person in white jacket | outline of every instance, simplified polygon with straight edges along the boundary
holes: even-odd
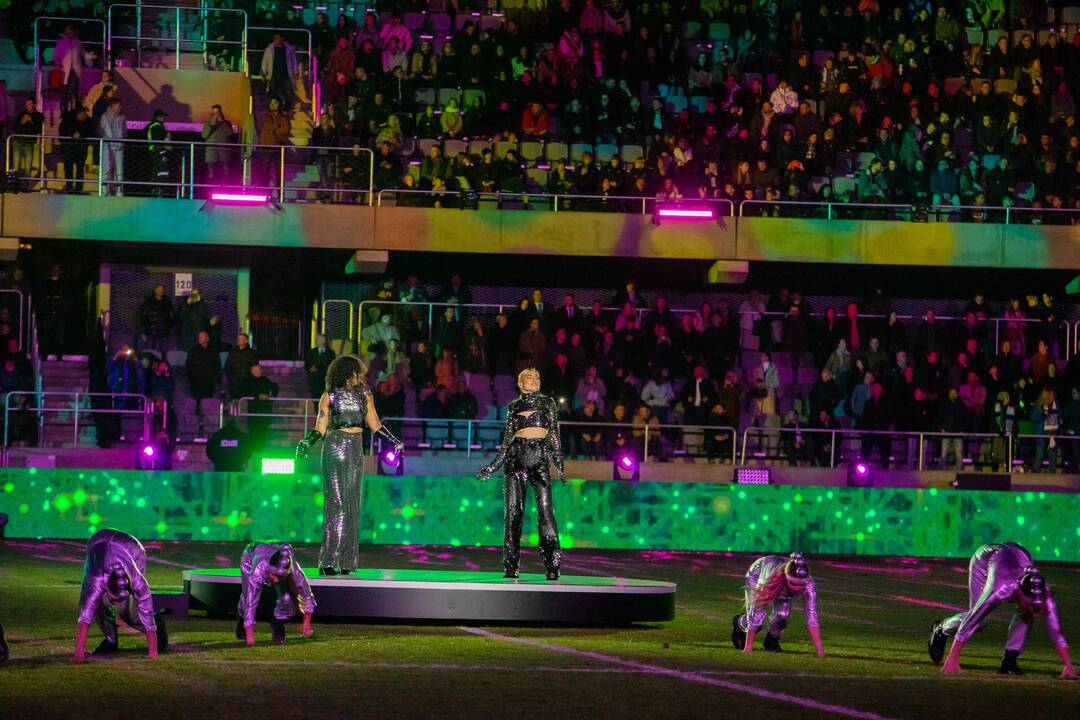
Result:
[[[124,144],[115,140],[122,140],[126,135],[126,119],[122,111],[123,107],[120,98],[113,97],[109,102],[107,110],[103,113],[98,126],[103,143],[101,158],[101,167],[102,181],[105,186],[106,194],[123,196],[123,172]]]
[[[81,100],[80,84],[83,68],[90,65],[97,57],[95,53],[86,50],[74,25],[69,24],[65,28],[54,49],[54,64],[62,71],[62,86],[65,92],[64,110],[69,110],[75,107]]]
[[[286,110],[291,110],[297,100],[295,89],[299,68],[294,46],[284,40],[281,32],[275,32],[272,37],[272,42],[265,48],[260,68],[263,78],[267,85],[267,93],[269,97],[278,99]]]
[[[777,116],[787,116],[792,115],[798,110],[799,104],[799,98],[798,94],[790,85],[786,80],[781,79],[778,85],[772,92],[770,96],[770,101]]]

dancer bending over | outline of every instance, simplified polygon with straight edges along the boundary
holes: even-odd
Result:
[[[387,440],[400,455],[402,443],[382,424],[374,407],[372,395],[364,381],[367,369],[357,357],[344,355],[333,359],[327,371],[325,391],[320,399],[317,419],[313,430],[308,431],[295,450],[297,459],[305,459],[314,444],[325,437],[322,455],[324,483],[324,533],[318,561],[320,575],[348,574],[359,567],[359,535],[361,488],[363,469],[363,431],[365,424],[371,431]]]
[[[566,485],[556,406],[554,399],[540,393],[540,374],[530,367],[518,374],[519,396],[510,402],[500,448],[494,460],[479,470],[477,476],[483,482],[504,467],[504,569],[506,578],[519,578],[520,545],[527,483],[532,486],[537,506],[540,552],[546,567],[547,580],[559,580],[561,552],[556,522],[553,509],[549,463],[554,463],[560,480]]]
[[[303,615],[300,634],[309,638],[313,633],[311,619],[316,604],[304,572],[294,557],[291,544],[252,542],[244,550],[241,561],[241,593],[237,611],[236,636],[250,646],[255,644],[254,630],[257,610],[264,586],[274,586],[277,597],[274,613],[274,618],[271,622],[273,644],[285,644],[286,638],[284,622],[294,617],[298,609]]]
[[[807,625],[817,656],[823,656],[816,604],[816,586],[803,555],[797,552],[787,557],[772,555],[757,558],[751,565],[746,574],[745,599],[745,612],[732,619],[732,641],[735,648],[751,654],[755,635],[764,624],[768,610],[772,608],[768,629],[764,642],[764,649],[781,653],[780,636],[788,624],[792,596],[804,596]]]
[[[151,591],[145,578],[146,564],[146,553],[140,542],[131,535],[115,529],[104,529],[95,533],[88,541],[81,592],[75,649],[75,660],[84,660],[88,630],[91,623],[97,622],[105,637],[94,651],[93,655],[108,655],[118,650],[117,615],[129,626],[145,634],[150,658],[167,648],[168,640],[163,617],[154,613]]]
[[[1045,615],[1051,641],[1065,664],[1060,678],[1077,678],[1072,665],[1066,641],[1062,633],[1054,599],[1049,588],[1036,567],[1028,550],[1016,543],[985,544],[975,552],[969,563],[969,609],[934,624],[928,648],[931,659],[936,663],[942,661],[948,637],[954,638],[951,648],[941,671],[945,673],[962,672],[959,659],[964,646],[986,624],[991,613],[1005,603],[1016,603],[1016,610],[1010,624],[1004,653],[998,672],[1002,674],[1023,674],[1017,663],[1018,656],[1023,652],[1028,631],[1037,615]]]

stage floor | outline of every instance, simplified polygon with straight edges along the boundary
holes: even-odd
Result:
[[[524,574],[517,580],[504,578],[502,573],[428,570],[360,569],[347,576],[322,577],[316,574],[307,576],[317,602],[317,616],[357,620],[374,620],[490,623],[565,624],[598,626],[674,620],[676,587],[674,583],[619,577],[562,575],[559,582],[550,582],[541,574]],[[191,608],[222,615],[234,612],[239,598],[241,575],[238,568],[185,570],[183,574],[184,591],[189,595]],[[264,592],[264,608],[269,612],[273,591]]]

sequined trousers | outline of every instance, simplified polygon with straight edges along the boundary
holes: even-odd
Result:
[[[533,488],[537,508],[540,554],[549,573],[558,573],[561,563],[561,551],[557,527],[553,509],[551,480],[549,471],[550,449],[546,439],[534,439],[514,438],[508,452],[505,467],[504,502],[504,567],[508,574],[518,571],[520,556],[520,544],[524,515],[524,506],[527,482]]]
[[[359,567],[359,527],[361,508],[361,485],[363,470],[364,433],[333,430],[325,435],[322,456],[324,487],[324,532],[318,563],[319,568],[333,568],[351,571]]]

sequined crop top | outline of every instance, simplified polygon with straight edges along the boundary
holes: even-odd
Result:
[[[368,390],[362,386],[358,386],[352,389],[339,388],[329,393],[329,402],[330,414],[328,430],[336,430],[346,428],[364,428],[368,406],[370,400]]]
[[[543,441],[550,451],[550,458],[558,470],[561,478],[563,471],[563,458],[558,421],[558,409],[553,398],[538,392],[522,394],[510,402],[507,409],[507,416],[500,448],[493,462],[483,468],[481,472],[486,475],[491,475],[505,463],[507,450],[515,440],[515,433],[526,428],[542,428],[548,431]]]

